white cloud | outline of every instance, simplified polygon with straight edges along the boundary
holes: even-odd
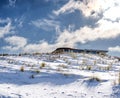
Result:
[[[5,40],[8,44],[9,42],[9,46],[4,46],[3,49],[13,51],[17,51],[21,49],[22,50],[25,46],[27,43],[27,39],[23,37],[17,36],[11,36],[13,37],[9,37],[5,38]]]
[[[65,46],[75,47],[77,42],[83,43],[83,44],[89,41],[94,41],[98,39],[109,39],[114,38],[120,35],[120,30],[119,26],[120,24],[119,22],[115,22],[114,25],[111,21],[101,20],[97,22],[99,23],[98,24],[99,26],[95,28],[91,28],[87,26],[84,26],[84,27],[72,32],[68,31],[70,30],[65,30],[59,34],[61,35],[58,36],[57,43],[58,43]]]
[[[116,12],[119,12],[119,8],[120,2],[119,0],[82,0],[84,1],[76,0],[78,1],[73,0],[69,0],[69,2],[67,3],[62,7],[58,10],[52,12],[55,12],[53,13],[57,15],[62,14],[68,12],[66,13],[71,12],[72,12],[77,9],[78,10],[82,11],[83,14],[87,17],[92,16],[90,15],[94,16],[95,16],[95,17],[99,15],[99,13],[107,11],[104,16],[107,17],[111,17],[112,14],[112,18],[116,17],[116,16],[120,15],[120,14]],[[90,14],[93,12],[95,12],[94,15]]]
[[[111,19],[109,20],[116,21],[118,19],[120,19],[120,15],[119,10],[120,12],[120,6],[115,7],[117,6],[115,6],[111,8],[108,10],[104,12],[106,13],[103,14],[106,19]]]
[[[13,28],[12,24],[11,19],[7,18],[8,19],[0,19],[0,24],[6,24],[2,26],[0,26],[0,38],[4,37],[4,35],[8,34],[13,33],[14,26]]]
[[[41,42],[37,44],[28,44],[24,47],[23,51],[26,52],[34,52],[47,53],[51,52],[57,48],[60,47],[64,47],[62,46],[67,47],[68,46],[67,43],[59,43],[49,44],[48,42],[44,41],[42,42]]]
[[[25,20],[25,17],[23,16],[19,17],[21,18],[17,18],[14,20],[17,24],[17,26],[21,28],[22,26],[23,28],[23,24]]]
[[[109,47],[109,49],[108,50],[112,52],[120,52],[120,46],[115,46],[117,47]]]
[[[41,41],[37,44],[33,43],[35,44],[29,44],[27,43],[27,39],[23,37],[17,36],[11,36],[13,37],[9,37],[5,38],[5,41],[10,45],[2,47],[2,49],[13,52],[15,51],[18,52],[28,52],[26,53],[31,52],[39,52],[44,53],[51,52],[56,48],[58,48],[56,46],[58,45],[56,44],[49,44],[45,41]]]
[[[30,44],[26,45],[26,46],[23,51],[26,52],[38,52],[45,53],[43,52],[47,53],[45,52],[51,52],[53,47],[51,46],[53,45],[50,45],[46,42],[41,42],[43,43],[35,44]]]
[[[8,17],[7,19],[0,19],[0,23],[7,23],[11,21]]]
[[[10,49],[17,50],[21,48],[25,52],[50,52],[54,50],[55,48],[60,47],[64,47],[62,46],[69,47],[75,47],[78,42],[82,43],[83,44],[89,41],[94,41],[98,39],[108,39],[115,38],[119,36],[120,36],[120,27],[119,29],[120,23],[120,16],[119,12],[120,8],[120,1],[118,0],[83,0],[83,2],[82,2],[79,0],[68,0],[70,1],[58,10],[53,12],[56,15],[58,15],[66,13],[71,13],[76,9],[81,11],[86,18],[90,17],[94,18],[99,17],[97,22],[95,24],[99,25],[93,28],[88,26],[81,27],[75,31],[72,30],[73,27],[74,29],[74,25],[69,27],[69,29],[65,29],[62,31],[58,28],[60,28],[60,22],[54,20],[56,19],[52,16],[51,17],[50,16],[51,20],[45,19],[39,19],[31,22],[31,24],[37,27],[47,31],[53,30],[53,29],[60,33],[59,34],[54,44],[50,44],[47,42],[46,41],[40,42],[37,45],[36,43],[32,44],[27,44],[27,40],[24,38],[23,37],[23,42],[20,42],[21,38],[17,41],[16,45],[12,39],[16,40],[13,38],[5,41],[11,45],[12,46],[7,46],[4,48]],[[112,51],[119,51],[120,46],[115,46],[117,47],[110,47],[109,50]],[[101,18],[99,15],[101,12],[103,16]],[[93,12],[95,13],[92,13]],[[24,44],[21,44],[22,43]]]
[[[102,19],[96,23],[99,25],[99,26],[95,28],[91,28],[87,26],[86,26],[75,31],[72,31],[65,29],[63,32],[59,31],[60,32],[54,44],[49,44],[49,43],[45,41],[39,42],[37,45],[36,43],[32,44],[27,44],[27,40],[25,38],[21,37],[19,37],[15,36],[6,38],[6,42],[7,42],[11,45],[9,46],[4,47],[4,49],[7,48],[5,49],[12,50],[18,50],[22,49],[23,52],[50,52],[59,47],[75,47],[77,42],[83,43],[83,44],[89,41],[93,41],[99,39],[105,39],[114,38],[118,36],[119,34],[120,36],[120,29],[118,28],[119,26],[119,22],[115,22],[113,25],[111,21],[107,21]]]
[[[56,40],[54,44],[49,44],[48,42],[44,41],[37,44],[28,44],[24,49],[24,51],[28,51],[35,52],[35,51],[42,52],[49,52],[54,50],[55,48],[60,47],[75,47],[77,42],[83,43],[83,44],[89,41],[94,41],[98,39],[108,39],[115,38],[120,35],[120,31],[119,27],[120,25],[120,21],[118,20],[120,16],[120,14],[114,11],[120,6],[120,1],[118,0],[83,0],[83,2],[79,1],[81,0],[74,1],[76,0],[68,0],[70,1],[58,10],[53,12],[56,15],[58,15],[66,13],[72,13],[75,9],[82,11],[83,15],[86,17],[90,17],[92,16],[94,18],[98,17],[100,18],[99,19],[95,24],[99,25],[98,26],[94,28],[89,27],[87,26],[81,27],[75,31],[74,31],[70,29],[65,29],[61,32],[59,28],[60,27],[60,23],[58,21],[54,21],[53,17],[52,20],[44,19],[41,20],[41,19],[30,22],[37,27],[48,31],[55,28],[59,33]],[[99,14],[102,13],[103,13],[103,17],[99,17]],[[94,13],[91,12],[96,12]],[[116,5],[117,3],[117,7]],[[117,18],[117,22],[116,20]]]
[[[62,32],[61,33],[58,37],[57,41],[56,42],[64,46],[64,45],[72,47],[76,46],[76,43],[79,42],[84,44],[85,43],[89,41],[94,41],[98,39],[109,39],[118,37],[120,34],[120,27],[119,29],[120,23],[120,16],[119,12],[120,6],[120,1],[118,0],[83,0],[83,2],[79,0],[69,0],[69,2],[59,9],[60,10],[54,11],[54,14],[58,15],[66,13],[70,13],[77,9],[78,10],[82,11],[83,15],[86,17],[90,17],[92,16],[93,18],[99,17],[99,18],[97,19],[99,19],[95,24],[99,25],[93,28],[87,26],[81,27],[75,31],[74,32],[66,29]],[[101,17],[100,18],[99,15],[101,13],[104,15]],[[96,12],[93,14],[91,14],[92,11]]]
[[[106,2],[104,1],[106,0],[102,0],[104,2],[101,2],[101,0],[87,0],[83,0],[83,2],[82,2],[78,0],[77,1],[73,0],[68,0],[70,1],[58,10],[53,12],[57,15],[62,14],[67,12],[71,12],[70,13],[77,9],[78,10],[82,11],[82,12],[86,17],[89,16],[90,16],[91,12],[94,11],[99,13],[99,12],[101,9],[100,5],[101,7],[101,3]]]
[[[16,0],[9,0],[9,6],[15,7]]]
[[[37,20],[31,22],[31,23],[38,28],[40,28],[46,31],[54,30],[59,27],[60,23],[57,21],[45,19],[39,19]]]

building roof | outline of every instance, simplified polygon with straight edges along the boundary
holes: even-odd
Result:
[[[51,53],[55,53],[55,52],[64,50],[66,52],[72,51],[73,52],[98,52],[107,53],[109,51],[105,50],[99,50],[87,49],[78,49],[65,47],[62,47],[58,48],[54,51]]]

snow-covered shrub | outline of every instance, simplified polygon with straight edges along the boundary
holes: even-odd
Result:
[[[61,73],[66,77],[70,76],[71,74],[65,72]]]
[[[101,82],[101,80],[98,76],[94,76],[89,79],[91,81],[96,81]]]
[[[72,52],[70,53],[72,58],[75,59],[77,58],[77,54]]]
[[[117,76],[115,80],[113,82],[114,85],[120,85],[120,69],[119,72],[116,74],[114,75]]]
[[[92,68],[92,66],[87,66],[86,68],[87,70],[91,70]]]
[[[71,63],[69,60],[67,64],[70,65]]]
[[[35,67],[35,64],[31,64],[31,68]]]
[[[14,60],[9,59],[8,62],[9,64],[13,64],[14,62]]]
[[[33,74],[29,77],[33,79],[34,78],[36,77],[34,76]]]
[[[95,59],[94,64],[95,66],[97,62],[97,61]]]
[[[80,70],[84,70],[86,68],[82,65],[80,65],[79,68]]]
[[[112,65],[108,65],[106,68],[106,70],[110,70],[112,67]]]
[[[64,59],[65,63],[67,63],[69,66],[71,63],[69,60],[65,59],[65,61]]]
[[[62,68],[67,68],[67,65],[63,64],[62,64],[58,66]]]
[[[36,69],[38,70],[35,70],[36,73],[40,73],[40,70]]]
[[[61,71],[61,68],[57,68],[57,71]]]
[[[102,65],[104,66],[98,66],[99,70],[103,70],[106,71],[111,69],[112,67],[112,65],[104,65],[106,66]]]
[[[84,58],[82,61],[83,66],[84,65],[86,64],[86,60]]]

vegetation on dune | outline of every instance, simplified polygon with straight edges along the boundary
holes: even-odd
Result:
[[[118,83],[120,86],[120,71],[119,69],[118,78]]]
[[[40,69],[44,68],[46,64],[43,62],[42,64],[41,62]]]
[[[24,72],[24,66],[21,66],[20,69],[21,72]]]

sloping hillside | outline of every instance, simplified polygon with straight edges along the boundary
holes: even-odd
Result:
[[[47,54],[30,55],[14,56],[0,56],[0,94],[1,98],[119,98],[120,96],[120,65],[120,61],[117,59],[113,57],[97,55],[78,53],[80,54],[74,53],[69,53],[67,54],[61,54],[57,55]]]

